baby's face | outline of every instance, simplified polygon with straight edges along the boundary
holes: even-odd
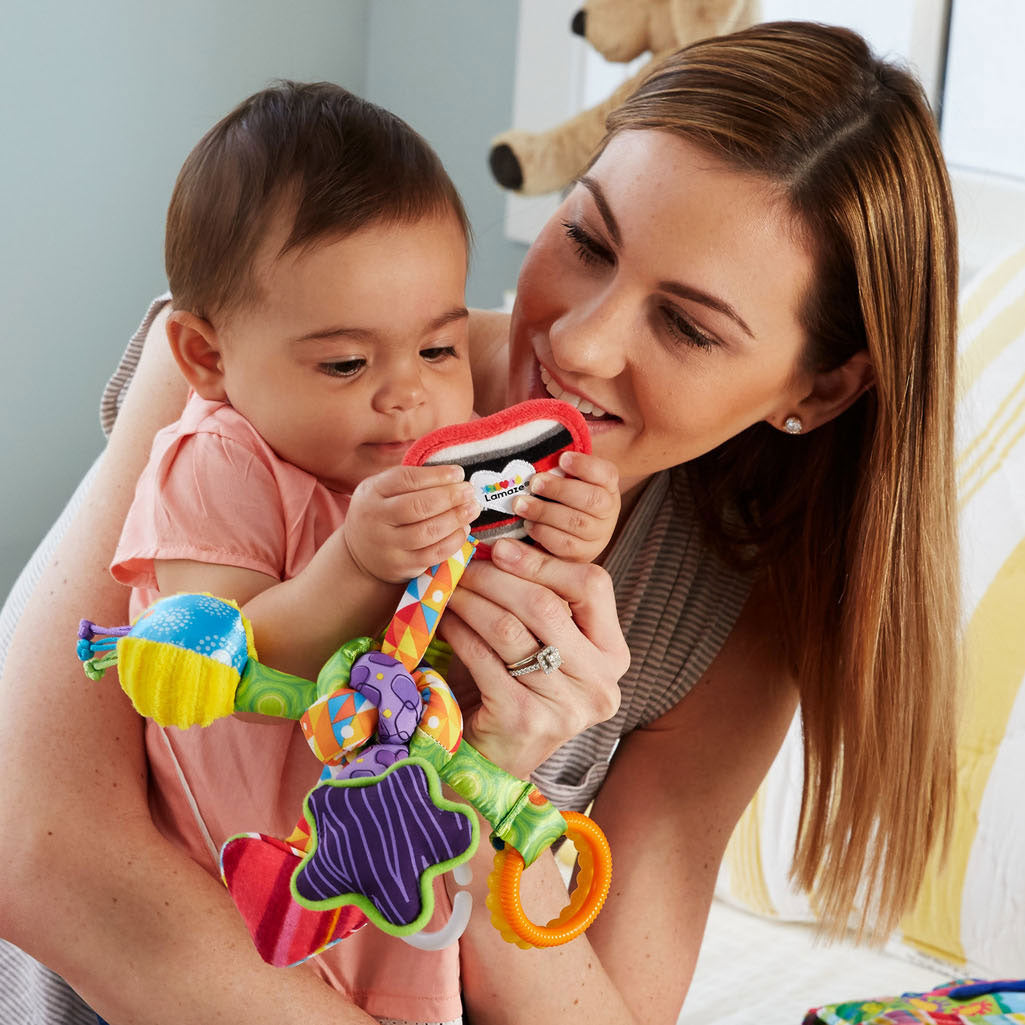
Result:
[[[468,355],[468,323],[464,297],[467,262],[464,235],[453,214],[406,224],[374,224],[348,236],[274,258],[284,239],[283,231],[271,232],[256,260],[255,276],[263,296],[254,306],[232,315],[218,330],[227,397],[283,459],[310,472],[333,490],[349,492],[365,477],[400,463],[411,442],[436,428],[468,420],[472,413],[472,385]]]

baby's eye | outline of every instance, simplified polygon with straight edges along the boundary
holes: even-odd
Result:
[[[419,354],[428,362],[433,363],[440,362],[446,359],[456,357],[456,349],[452,346],[437,346],[423,349]]]
[[[321,372],[330,376],[343,377],[351,377],[358,373],[366,364],[366,360],[362,358],[347,359],[322,363],[318,364],[318,368]]]

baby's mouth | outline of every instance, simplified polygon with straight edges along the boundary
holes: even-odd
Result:
[[[378,450],[393,451],[405,451],[413,444],[413,440],[393,440],[389,441],[381,440],[383,441],[369,442],[367,444]]]
[[[540,375],[543,384],[549,395],[574,407],[589,421],[605,420],[612,421],[619,419],[585,398],[561,387],[543,365],[539,365]]]

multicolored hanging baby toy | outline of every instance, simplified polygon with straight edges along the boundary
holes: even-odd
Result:
[[[490,839],[496,853],[487,902],[493,923],[506,940],[525,948],[563,944],[581,934],[599,913],[609,890],[612,860],[604,834],[588,816],[558,810],[532,785],[495,766],[463,739],[461,711],[446,681],[425,659],[443,611],[481,541],[471,535],[457,553],[409,583],[379,643],[365,636],[343,644],[311,682],[259,664],[249,623],[233,602],[205,594],[180,594],[157,601],[129,627],[103,628],[83,619],[77,650],[90,679],[116,664],[122,687],[139,712],[160,724],[188,728],[240,711],[297,719],[312,750],[325,765],[319,781],[307,794],[296,829],[286,840],[255,833],[231,837],[221,849],[221,874],[264,961],[281,966],[297,964],[337,943],[368,922],[423,949],[439,949],[457,940],[469,920],[472,897],[465,889],[456,892],[451,919],[439,931],[424,931],[434,911],[433,878],[450,870],[460,885],[479,840],[477,818],[467,807],[442,796],[442,781],[467,801],[493,826]],[[492,498],[506,484],[519,490],[534,472],[554,465],[564,449],[590,451],[586,425],[577,411],[561,401],[534,400],[468,424],[435,432],[411,449],[406,461],[460,463],[481,491],[482,527],[487,539],[523,535],[513,515]],[[520,902],[521,872],[564,835],[578,852],[577,882],[565,910],[544,926],[529,921]]]

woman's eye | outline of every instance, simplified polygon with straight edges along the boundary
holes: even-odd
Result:
[[[703,332],[689,319],[672,306],[662,307],[662,316],[667,329],[673,338],[677,340],[704,350],[710,350],[719,344],[715,338]]]
[[[574,245],[578,257],[582,263],[591,265],[596,264],[611,265],[614,261],[614,257],[611,251],[576,223],[564,220],[563,225],[567,237]]]
[[[427,362],[432,363],[440,362],[446,359],[456,357],[456,349],[452,346],[438,346],[436,347],[431,347],[421,350],[420,354]]]
[[[365,365],[366,361],[362,357],[322,363],[318,365],[320,371],[330,376],[343,377],[351,377],[358,373]]]

